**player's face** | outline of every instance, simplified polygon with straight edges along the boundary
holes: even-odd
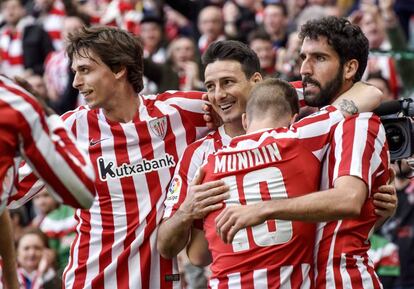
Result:
[[[114,100],[116,95],[115,91],[116,84],[117,82],[116,73],[112,72],[110,68],[105,64],[102,61],[95,53],[89,50],[84,50],[79,54],[75,54],[73,57],[72,70],[74,71],[75,75],[73,83],[73,87],[79,90],[79,91],[84,98],[86,102],[92,109],[99,108],[107,109],[114,105]]]
[[[19,244],[17,248],[17,261],[20,267],[24,268],[25,270],[29,272],[33,271],[37,269],[43,254],[44,248],[44,244],[38,235],[34,234],[26,234],[20,239]]]
[[[342,88],[344,80],[343,71],[343,66],[340,64],[339,57],[335,50],[328,44],[326,37],[319,37],[317,40],[305,38],[302,45],[300,55],[303,62],[301,66],[300,73],[302,77],[305,102],[310,106],[321,107],[330,103],[337,97]]]
[[[250,91],[257,80],[259,74],[255,74],[249,79],[247,79],[239,62],[230,60],[225,60],[223,61],[216,61],[207,65],[205,72],[205,86],[207,90],[208,98],[213,108],[219,115],[222,119],[224,123],[241,122],[241,116],[245,111],[246,105]]]

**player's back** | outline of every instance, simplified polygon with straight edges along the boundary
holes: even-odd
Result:
[[[225,244],[216,233],[215,218],[222,210],[218,210],[208,215],[204,220],[204,230],[213,259],[211,268],[213,273],[210,283],[210,287],[224,283],[233,286],[241,286],[241,288],[285,288],[300,288],[304,284],[312,286],[312,276],[313,250],[315,235],[315,225],[310,223],[275,220],[269,221],[253,227],[240,230],[235,236],[232,244]],[[313,154],[300,143],[296,134],[285,129],[279,129],[247,135],[233,139],[230,147],[210,156],[205,167],[206,175],[204,181],[208,181],[220,179],[224,180],[230,187],[230,197],[225,202],[225,206],[252,204],[267,200],[300,196],[317,190],[319,185],[320,171],[320,162]]]

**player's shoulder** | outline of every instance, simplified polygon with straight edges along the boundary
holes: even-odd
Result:
[[[142,95],[141,96],[146,102],[157,101],[170,102],[175,99],[180,99],[197,100],[201,100],[201,99],[203,92],[197,91],[187,91],[169,90],[158,94]]]
[[[363,122],[380,123],[381,121],[380,117],[375,114],[371,112],[361,112],[347,117],[342,121],[345,122]]]
[[[68,111],[61,115],[61,119],[65,122],[71,121],[75,121],[86,117],[90,113],[96,113],[96,110],[91,110],[88,105],[83,105],[78,107],[73,110]]]

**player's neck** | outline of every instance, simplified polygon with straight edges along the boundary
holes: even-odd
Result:
[[[285,119],[276,121],[272,119],[267,118],[267,119],[258,120],[254,120],[249,124],[246,132],[247,134],[252,133],[265,129],[269,129],[289,126],[289,124]]]
[[[233,138],[234,137],[245,134],[245,131],[241,122],[240,123],[236,123],[234,122],[232,123],[225,123],[224,125],[224,129],[227,135],[228,135]]]
[[[120,89],[119,92],[109,103],[103,110],[106,117],[110,120],[116,122],[126,123],[132,121],[135,115],[137,114],[139,105],[139,98],[137,94],[132,88]]]

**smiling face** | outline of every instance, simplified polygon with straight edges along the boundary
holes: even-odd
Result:
[[[241,117],[245,110],[249,94],[252,88],[256,82],[261,80],[261,77],[259,73],[255,73],[250,79],[247,78],[239,62],[231,60],[227,60],[221,61],[219,60],[212,63],[208,64],[205,70],[205,84],[207,91],[208,98],[213,108],[219,115],[222,119],[224,124],[234,124],[241,125]]]
[[[34,234],[27,234],[22,236],[19,242],[17,249],[17,261],[20,267],[21,267],[27,271],[30,272],[37,270],[39,264],[45,247],[45,245],[43,241],[38,235]]]
[[[343,72],[343,67],[340,63],[338,54],[335,51],[328,43],[326,37],[321,36],[317,39],[311,39],[307,37],[304,40],[301,49],[300,56],[303,62],[301,66],[300,73],[302,77],[305,102],[310,106],[321,107],[330,103],[339,95],[343,88],[344,79]]]
[[[74,71],[75,75],[73,83],[73,87],[79,90],[86,102],[90,107],[92,109],[100,108],[109,109],[116,104],[114,99],[115,95],[117,80],[116,73],[112,72],[110,68],[105,64],[102,61],[94,52],[88,50],[84,50],[79,54],[74,54],[73,58],[72,69]]]

